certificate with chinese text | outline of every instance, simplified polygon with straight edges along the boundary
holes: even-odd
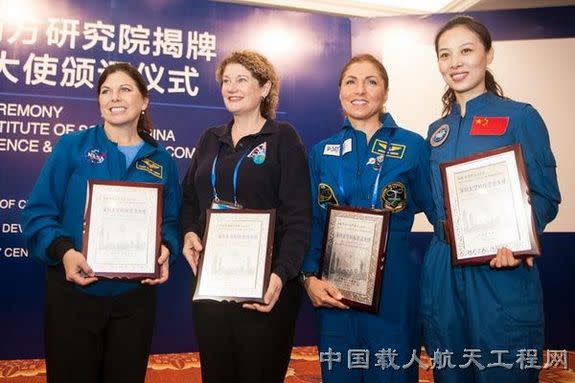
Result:
[[[247,209],[235,210],[216,210],[208,209],[206,215],[206,227],[203,240],[204,244],[204,250],[200,257],[198,270],[197,283],[193,300],[207,299],[221,301],[226,300],[240,302],[262,302],[269,283],[275,223],[275,210],[253,210]]]
[[[88,185],[88,192],[83,241],[83,251],[88,263],[98,277],[135,279],[154,278],[159,277],[159,266],[157,262],[160,248],[160,231],[162,216],[162,195],[163,189],[161,184],[128,182],[89,180]]]
[[[484,264],[496,255],[498,248],[506,247],[513,251],[514,255],[540,255],[540,248],[529,198],[527,175],[520,145],[516,144],[440,164],[442,176],[449,240],[451,247],[453,265]]]
[[[324,236],[321,263],[321,278],[330,282],[337,287],[344,297],[342,301],[351,307],[373,312],[378,311],[388,233],[390,212],[382,210],[366,209],[329,205],[327,215],[327,222]]]

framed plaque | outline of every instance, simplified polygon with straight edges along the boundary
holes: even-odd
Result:
[[[193,300],[207,300],[245,302],[262,302],[270,280],[275,224],[275,210],[258,210],[244,209],[224,210],[208,209],[206,215],[206,226],[203,239],[203,251],[199,260],[197,282]]]
[[[320,268],[321,279],[329,281],[340,291],[343,296],[342,302],[353,308],[374,312],[378,311],[389,226],[390,213],[388,211],[341,206],[329,205],[327,213],[327,222],[324,234],[321,263]]]
[[[83,251],[88,263],[98,277],[132,279],[158,278],[160,271],[157,260],[159,256],[161,243],[160,230],[162,219],[162,201],[163,185],[152,183],[126,182],[95,180],[89,180],[85,217],[85,224],[83,238]]]
[[[540,256],[540,247],[529,197],[528,180],[520,144],[515,144],[440,164],[441,169],[449,240],[451,247],[452,265],[486,264],[496,255],[498,248],[507,247],[517,256]]]

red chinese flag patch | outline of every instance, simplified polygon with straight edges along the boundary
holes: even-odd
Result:
[[[487,136],[498,136],[502,135],[506,132],[508,125],[509,121],[509,117],[490,117],[474,116],[470,132],[470,135]]]

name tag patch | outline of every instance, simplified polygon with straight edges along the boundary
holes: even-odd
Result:
[[[326,145],[325,145],[323,153],[325,155],[335,156],[339,156],[340,154],[340,145],[338,144],[328,144]]]

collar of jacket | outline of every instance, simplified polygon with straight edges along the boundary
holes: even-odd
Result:
[[[466,102],[466,116],[481,108],[485,106],[498,100],[503,100],[495,94],[489,91],[488,91]],[[461,116],[460,107],[457,102],[452,104],[451,111],[451,115]]]
[[[148,133],[138,132],[139,136],[141,137],[144,142],[144,149],[137,158],[138,159],[149,155],[156,150],[159,146],[158,142],[152,137]],[[93,129],[97,129],[97,140],[101,143],[102,147],[114,147],[117,151],[117,144],[109,139],[105,132],[103,125],[99,124]]]
[[[138,134],[143,141],[148,144],[156,148],[159,144],[158,143],[152,136],[147,133],[138,131]],[[99,138],[110,143],[111,144],[115,146],[118,144],[114,142],[109,139],[105,132],[104,128],[102,124],[100,124],[95,126],[95,129],[98,129],[98,134]]]
[[[381,125],[379,129],[378,130],[382,128],[397,128],[398,126],[394,120],[390,113],[383,113],[380,118]],[[348,118],[346,116],[342,124],[342,129],[355,129]]]
[[[233,119],[225,125],[220,125],[213,130],[213,134],[217,136],[220,141],[228,143],[232,143],[231,135],[231,131],[233,124],[234,120]],[[277,133],[279,129],[278,125],[271,119],[267,119],[265,123],[260,131],[254,135],[266,134],[270,134]]]

